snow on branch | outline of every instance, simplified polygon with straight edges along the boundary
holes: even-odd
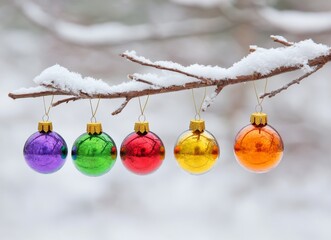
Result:
[[[249,81],[258,80],[291,71],[298,70],[302,71],[303,75],[281,88],[265,94],[261,98],[274,96],[294,84],[299,82],[317,71],[331,60],[331,50],[328,46],[316,43],[309,39],[296,43],[289,42],[284,37],[278,36],[270,36],[274,41],[280,43],[285,46],[270,49],[260,48],[256,46],[252,47],[249,54],[228,68],[224,68],[217,66],[206,66],[198,64],[194,64],[189,66],[183,66],[178,63],[169,61],[152,61],[144,57],[140,56],[134,51],[127,51],[120,55],[130,61],[146,66],[158,69],[165,70],[160,75],[148,73],[149,74],[140,74],[136,73],[129,75],[130,81],[111,86],[103,81],[88,77],[82,77],[80,74],[71,72],[62,66],[56,65],[46,69],[38,76],[33,81],[39,86],[32,88],[23,88],[8,94],[13,99],[20,98],[37,97],[51,95],[59,95],[70,96],[69,98],[65,98],[53,104],[55,106],[62,103],[82,99],[100,98],[101,99],[124,98],[124,102],[113,114],[119,114],[131,99],[141,96],[172,92],[204,87],[214,86],[215,90],[213,94],[209,96],[204,104],[204,108],[207,108],[214,100],[224,87],[230,85]]]

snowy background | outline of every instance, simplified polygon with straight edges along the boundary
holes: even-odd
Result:
[[[310,1],[282,0],[259,1],[197,0],[127,0],[117,1],[59,0],[13,1],[0,0],[0,104],[1,134],[0,142],[1,158],[0,179],[0,239],[13,240],[122,239],[216,239],[292,239],[331,239],[331,195],[330,191],[331,173],[331,114],[330,105],[331,99],[330,64],[302,83],[264,102],[264,109],[269,115],[269,123],[279,131],[283,138],[285,146],[284,158],[280,165],[270,173],[257,175],[246,171],[237,164],[232,152],[233,140],[237,132],[248,123],[250,114],[254,109],[256,101],[252,84],[239,84],[226,88],[217,98],[215,104],[202,115],[206,122],[207,129],[215,135],[221,147],[220,159],[212,171],[202,176],[191,176],[178,167],[172,153],[173,145],[180,133],[188,128],[189,120],[195,115],[190,91],[151,96],[146,112],[151,130],[159,135],[166,145],[166,159],[158,171],[148,176],[136,176],[125,170],[119,158],[112,171],[102,177],[94,178],[84,176],[75,169],[69,154],[65,166],[56,174],[44,175],[33,172],[24,162],[22,151],[26,139],[37,130],[37,124],[43,114],[42,98],[13,100],[6,95],[11,91],[23,87],[34,86],[32,79],[46,68],[57,63],[83,75],[103,79],[112,85],[126,80],[127,74],[153,72],[153,70],[126,61],[117,55],[127,50],[133,50],[153,60],[171,60],[186,65],[196,63],[228,67],[246,55],[251,44],[263,47],[277,47],[268,37],[272,34],[284,35],[291,42],[308,38],[331,46],[330,34],[331,2],[323,0]],[[83,133],[91,115],[88,101],[84,100],[59,106],[50,111],[55,130],[63,136],[69,147],[79,135]],[[133,129],[133,125],[139,115],[138,101],[132,101],[118,117],[109,115],[123,100],[101,101],[97,117],[108,134],[112,136],[118,145]],[[277,88],[300,74],[296,72],[269,79],[269,90]],[[263,81],[257,85],[262,89]]]

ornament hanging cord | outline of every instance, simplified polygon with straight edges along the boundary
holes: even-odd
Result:
[[[94,110],[93,108],[92,101],[93,100],[89,99],[91,111],[92,115],[90,121],[93,122],[93,121],[95,122],[97,121],[95,116],[99,107],[100,99],[100,97],[97,102],[97,104]]]
[[[140,110],[141,114],[138,118],[138,119],[140,122],[144,122],[146,119],[145,114],[144,116],[144,112],[146,108],[149,98],[149,95],[147,95],[147,97],[145,101],[144,105],[142,105],[141,100],[140,96],[139,98],[138,96]]]
[[[51,101],[47,109],[46,105],[46,101],[44,95],[43,98],[44,114],[42,118],[43,121],[45,122],[49,120],[49,114],[50,110],[52,107],[53,102],[54,98],[54,95],[52,95]]]
[[[192,88],[192,96],[194,104],[196,114],[195,117],[196,120],[200,120],[201,118],[200,116],[203,104],[205,100],[207,92],[207,88],[204,88],[204,94],[200,105],[198,109],[198,107],[196,103],[196,100],[194,91]]]
[[[257,81],[253,81],[253,83],[255,94],[257,100],[257,104],[255,108],[256,112],[262,112],[263,110],[262,104],[264,100],[264,98],[261,99],[259,96],[258,92],[257,91],[256,84],[255,82]],[[264,95],[267,91],[268,82],[268,78],[266,78],[265,81],[264,91],[263,93]]]

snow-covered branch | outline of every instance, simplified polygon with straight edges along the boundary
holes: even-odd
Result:
[[[207,8],[217,7],[223,5],[227,5],[231,4],[232,0],[203,0],[205,1],[197,0],[169,0],[175,3],[180,4],[192,6],[196,6],[200,7]]]
[[[285,10],[281,11],[271,8],[266,7],[262,8],[258,11],[260,17],[266,20],[266,22],[278,29],[289,33],[296,34],[314,34],[326,32],[330,32],[331,28],[331,12],[305,12],[289,10]]]
[[[249,7],[243,8],[238,8],[235,1],[229,0],[207,0],[203,1],[197,0],[170,0],[174,2],[185,5],[198,6],[204,8],[213,8],[218,7],[224,17],[234,24],[237,23],[243,23],[253,25],[262,30],[275,31],[280,30],[287,33],[296,34],[319,34],[331,31],[331,11],[312,12],[293,10],[280,10],[266,5],[258,1],[252,1],[248,3]]]
[[[329,46],[315,43],[311,40],[306,40],[296,43],[289,42],[284,37],[278,36],[270,36],[273,40],[286,46],[268,49],[256,47],[251,47],[251,52],[245,57],[228,68],[224,68],[217,66],[207,66],[196,64],[188,66],[183,66],[177,63],[169,61],[152,61],[144,57],[138,55],[133,51],[127,51],[120,55],[128,60],[149,67],[165,70],[159,75],[149,73],[145,74],[139,74],[137,73],[129,75],[130,81],[111,86],[101,80],[97,80],[90,77],[82,77],[80,74],[71,72],[63,67],[56,65],[46,69],[38,76],[34,80],[38,86],[33,88],[21,89],[14,91],[8,95],[14,99],[19,98],[35,97],[51,95],[60,95],[71,96],[54,103],[54,106],[66,102],[89,98],[100,98],[104,99],[119,98],[124,98],[125,102],[112,114],[117,114],[121,112],[130,100],[136,97],[185,90],[195,88],[214,86],[216,91],[206,100],[204,106],[208,107],[223,88],[229,85],[261,79],[300,69],[304,74],[299,78],[294,80],[283,87],[265,95],[261,96],[261,98],[274,96],[295,83],[298,83],[323,67],[323,65],[331,60],[331,51]]]
[[[314,34],[331,31],[331,12],[312,12],[288,11],[280,11],[270,7],[252,3],[249,8],[239,8],[235,6],[234,1],[228,0],[171,0],[172,2],[187,5],[192,5],[205,8],[213,8],[218,7],[220,13],[218,17],[208,18],[188,18],[184,20],[171,22],[130,25],[115,21],[98,24],[88,25],[83,25],[67,21],[54,16],[37,4],[28,0],[14,0],[13,2],[17,8],[21,10],[22,14],[33,23],[49,32],[61,40],[71,43],[79,45],[95,47],[121,45],[132,42],[157,39],[165,39],[195,35],[217,33],[222,32],[239,24],[248,24],[256,27],[261,30],[273,31],[280,30],[288,33],[297,34]]]
[[[15,0],[16,5],[27,18],[32,22],[48,31],[61,40],[79,45],[90,46],[111,46],[144,40],[173,38],[199,34],[212,33],[219,32],[229,28],[232,24],[221,17],[218,17],[206,19],[190,19],[186,20],[155,24],[151,23],[149,24],[129,25],[118,22],[108,22],[100,24],[88,25],[82,25],[70,22],[54,17],[45,11],[38,5],[30,1]]]

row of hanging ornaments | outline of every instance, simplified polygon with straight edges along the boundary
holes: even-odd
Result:
[[[237,160],[245,169],[258,173],[266,172],[277,166],[281,160],[284,149],[282,139],[276,130],[267,123],[267,115],[262,112],[262,100],[258,98],[255,83],[254,86],[258,103],[256,111],[251,115],[250,124],[241,129],[235,138],[234,147],[234,153]],[[103,132],[101,123],[97,122],[95,116],[100,101],[94,110],[90,99],[92,115],[91,122],[87,124],[87,132],[78,137],[72,147],[71,154],[75,167],[82,173],[89,176],[100,176],[108,172],[114,166],[117,156],[117,148],[114,141],[107,133]],[[202,104],[197,108],[193,90],[192,94],[196,112],[196,118],[190,121],[189,129],[180,135],[174,147],[174,155],[180,167],[191,174],[202,174],[208,172],[215,164],[219,156],[219,146],[214,136],[205,129],[205,121],[199,118]],[[123,141],[120,148],[120,155],[123,165],[130,171],[139,175],[144,175],[152,173],[160,167],[165,157],[165,149],[162,140],[154,133],[149,130],[149,124],[145,120],[144,111],[148,100],[148,96],[143,107],[139,97],[139,103],[141,114],[134,126],[134,132],[130,133]],[[48,121],[48,116],[51,106],[47,110],[44,98],[45,114],[42,121],[38,123],[38,131],[29,137],[24,146],[24,156],[28,165],[37,172],[46,174],[56,172],[64,165],[68,152],[67,144],[59,134],[53,131],[52,122]]]

